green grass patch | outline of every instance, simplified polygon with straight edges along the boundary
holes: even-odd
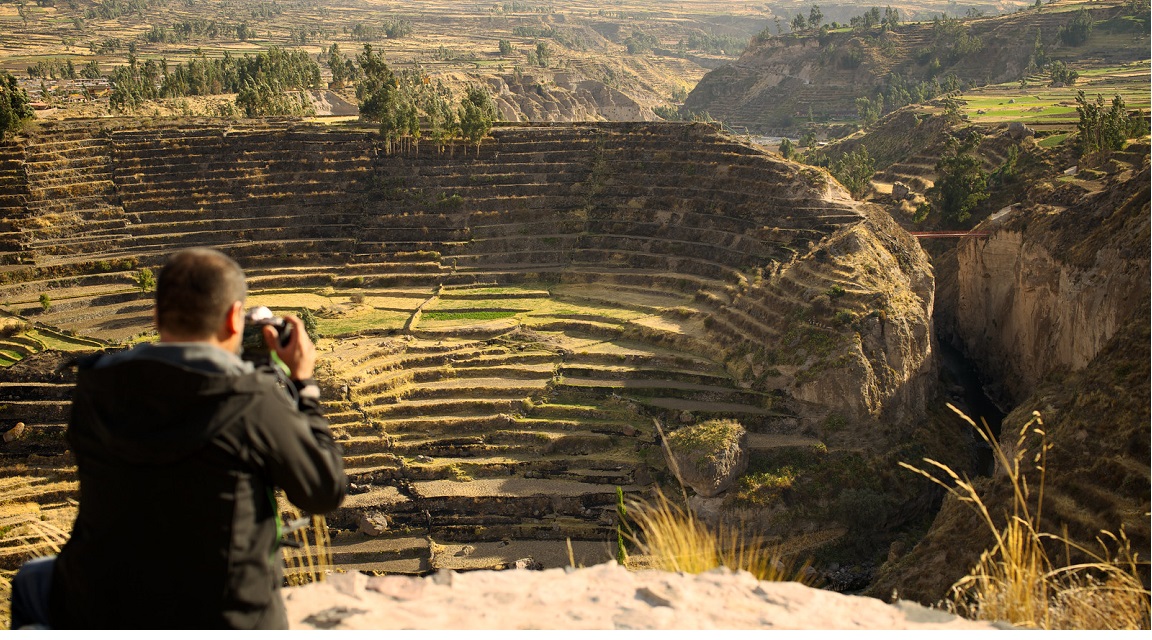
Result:
[[[629,309],[591,303],[584,304],[563,302],[553,299],[537,303],[529,315],[540,317],[580,318],[589,320],[607,322],[615,322],[631,320],[650,315],[645,313]]]
[[[447,288],[442,292],[442,298],[462,298],[466,299],[476,297],[481,297],[499,295],[515,296],[538,297],[548,297],[549,293],[547,290],[532,289],[528,289],[516,287],[486,287],[482,288],[455,289]]]
[[[534,306],[528,306],[532,303],[511,303],[510,299],[502,298],[460,299],[450,299],[442,297],[425,306],[425,316],[430,313],[457,313],[477,311],[511,311],[517,313],[531,311]]]
[[[785,492],[793,489],[798,480],[825,462],[827,458],[826,448],[813,446],[796,446],[755,452],[750,455],[748,471],[738,479],[735,492],[728,500],[734,505],[750,507],[763,507],[777,502],[784,497]]]
[[[54,349],[64,351],[85,351],[99,349],[99,346],[82,338],[72,338],[57,334],[45,332],[38,330],[32,330],[25,333],[27,336],[38,340],[42,343],[49,349]]]
[[[430,311],[422,314],[422,319],[430,321],[445,321],[478,320],[482,321],[502,319],[516,316],[520,312],[512,311],[496,311],[470,310],[468,311]]]
[[[1048,74],[1040,73],[1029,76],[1029,86],[1023,88],[1014,82],[991,85],[968,91],[963,97],[965,112],[973,122],[996,122],[1015,121],[1038,124],[1052,124],[1055,120],[1071,129],[1077,120],[1075,105],[1077,91],[1083,90],[1090,98],[1100,93],[1107,101],[1114,95],[1121,94],[1128,109],[1145,108],[1150,104],[1149,83],[1150,60],[1130,64],[1093,67],[1072,66],[1081,75],[1073,87],[1048,87]]]
[[[1068,138],[1070,134],[1063,133],[1049,136],[1044,138],[1038,142],[1039,146],[1046,148],[1052,148],[1057,146],[1062,143]]]
[[[391,329],[402,329],[409,316],[408,314],[390,311],[372,310],[351,316],[332,318],[317,318],[317,328],[322,336],[329,337],[352,334],[368,330]]]

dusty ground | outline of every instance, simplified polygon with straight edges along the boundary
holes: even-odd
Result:
[[[336,574],[326,582],[286,590],[284,594],[291,629],[839,629],[991,630],[992,624],[969,621],[903,601],[891,606],[875,599],[842,595],[793,583],[760,582],[747,573],[732,573],[725,569],[694,575],[652,571],[631,572],[611,562],[581,569],[442,572],[425,578],[390,576],[370,578],[358,573]]]

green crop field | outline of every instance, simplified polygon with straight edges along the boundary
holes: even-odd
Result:
[[[331,318],[317,317],[317,328],[322,336],[331,337],[346,335],[369,330],[397,330],[403,327],[410,314],[392,311],[371,309],[344,316]]]
[[[470,320],[482,321],[502,319],[516,316],[518,311],[496,311],[474,310],[466,310],[454,311],[430,311],[421,315],[423,319],[429,321],[443,321],[454,322]]]
[[[1018,83],[1006,83],[982,87],[968,91],[961,98],[963,111],[972,122],[987,124],[1016,121],[1048,129],[1073,129],[1078,119],[1075,108],[1077,91],[1083,91],[1090,100],[1101,94],[1107,103],[1116,95],[1121,95],[1128,109],[1141,109],[1148,113],[1150,105],[1150,89],[1149,74],[1152,69],[1152,61],[1145,60],[1127,65],[1086,68],[1079,72],[1081,76],[1072,87],[1050,87],[1043,83],[1048,79],[1039,75],[1030,77],[1028,86],[1022,88]]]
[[[35,330],[27,331],[25,335],[40,342],[50,349],[57,349],[65,351],[78,351],[91,350],[100,348],[99,343],[93,340],[81,338],[72,338],[68,336],[54,332]]]

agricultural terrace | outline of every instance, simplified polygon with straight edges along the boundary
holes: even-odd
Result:
[[[1082,90],[1090,101],[1101,94],[1107,103],[1116,95],[1121,95],[1128,110],[1140,109],[1148,114],[1150,108],[1149,75],[1152,61],[1144,60],[1126,64],[1080,70],[1076,84],[1069,86],[1051,86],[1050,78],[1044,73],[1028,77],[1026,86],[1021,87],[1019,83],[1006,83],[982,87],[965,92],[961,99],[962,111],[970,121],[981,124],[995,124],[1011,122],[1021,122],[1038,131],[1067,133],[1075,131],[1078,120],[1076,105],[1077,92]],[[1066,136],[1051,136],[1040,142],[1045,146],[1053,146]]]
[[[825,173],[780,160],[720,134],[710,125],[637,124],[497,127],[482,145],[439,149],[427,145],[390,153],[374,131],[359,126],[321,127],[300,122],[104,121],[37,124],[0,149],[0,289],[6,326],[0,345],[7,370],[0,370],[0,429],[25,429],[3,449],[5,477],[20,478],[25,511],[65,529],[75,505],[70,462],[63,440],[69,393],[68,354],[151,339],[150,274],[177,248],[215,246],[238,259],[249,277],[250,303],[314,317],[323,356],[319,372],[328,415],[345,453],[353,494],[328,523],[342,530],[334,540],[337,564],[372,571],[422,572],[441,567],[499,566],[528,556],[553,567],[568,563],[565,538],[585,565],[613,556],[616,494],[669,480],[655,432],[712,418],[736,418],[750,431],[754,473],[735,500],[756,506],[794,483],[804,524],[777,510],[761,525],[783,536],[799,525],[808,540],[835,541],[847,531],[820,511],[836,493],[861,482],[875,492],[888,480],[907,496],[907,479],[894,479],[896,466],[868,459],[918,442],[893,416],[921,411],[931,367],[927,316],[932,286],[923,253],[899,227],[849,199]],[[366,526],[383,536],[367,540],[351,532]]]

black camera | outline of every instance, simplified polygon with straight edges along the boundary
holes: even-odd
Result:
[[[282,317],[277,317],[265,306],[251,308],[245,315],[242,342],[242,358],[255,363],[267,363],[270,359],[270,353],[263,336],[263,326],[272,326],[277,332],[277,342],[282,347],[287,346],[292,337],[293,325],[289,323]]]

